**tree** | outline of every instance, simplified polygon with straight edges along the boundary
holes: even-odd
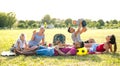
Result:
[[[6,27],[11,28],[12,26],[16,21],[16,14],[12,12],[7,13],[1,12],[0,13],[0,27],[3,27],[1,28]]]
[[[20,20],[17,22],[26,24],[27,22],[23,20]]]
[[[118,24],[118,22],[115,18],[113,21],[112,19],[112,24]]]
[[[37,28],[38,26],[38,24],[37,23],[33,23],[32,26],[32,28]]]
[[[110,28],[109,25],[110,25],[109,21],[106,21],[105,24],[105,28]]]
[[[105,24],[103,20],[101,19],[98,20],[98,21],[100,25],[100,26],[104,26]]]
[[[45,15],[43,19],[42,20],[43,24],[45,21],[47,24],[51,24],[50,23],[51,18],[50,15]]]
[[[17,21],[16,16],[16,14],[12,12],[8,12],[10,13],[7,13],[7,22],[8,28],[11,28],[13,24]]]
[[[65,20],[65,23],[67,27],[71,26],[72,22],[72,20],[73,19],[69,18]]]
[[[21,20],[19,20],[18,23],[18,25],[21,25],[21,23],[24,24],[24,28],[28,28],[28,22],[30,21],[25,20],[27,21]],[[22,28],[23,28],[23,27],[22,26]]]
[[[36,23],[35,22],[34,20],[29,20],[28,23],[28,27],[29,25],[32,29],[32,24]]]
[[[50,23],[55,24],[56,20],[56,18],[52,18],[50,21]]]
[[[17,27],[21,28],[25,28],[26,27],[24,23],[21,23],[17,25],[19,26]]]
[[[97,27],[95,28],[100,29],[102,28],[99,21],[98,23],[97,21],[96,26]]]
[[[0,27],[3,27],[1,28],[6,27],[7,20],[7,16],[6,13],[2,12],[0,12]]]

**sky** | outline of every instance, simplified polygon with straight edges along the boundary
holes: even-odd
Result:
[[[118,0],[0,0],[0,11],[3,12],[15,12],[16,14],[17,19],[20,20],[40,20],[47,14],[48,14],[52,17],[50,18],[57,18],[64,19],[71,18],[76,20],[80,18],[95,20],[102,19],[106,21],[106,20],[110,20],[115,19],[120,20],[120,1]]]

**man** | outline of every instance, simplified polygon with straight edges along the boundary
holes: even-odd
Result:
[[[72,35],[71,37],[73,41],[73,43],[77,42],[81,42],[82,40],[80,36],[80,34],[81,34],[87,30],[86,25],[86,24],[85,20],[83,20],[79,23],[78,28],[75,32],[75,29],[71,27],[68,28],[68,32],[73,34]]]

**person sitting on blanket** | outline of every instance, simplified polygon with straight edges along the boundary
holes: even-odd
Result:
[[[36,32],[34,29],[33,34],[31,39],[28,43],[28,51],[31,51],[36,49],[36,47],[37,49],[39,45],[44,45],[46,43],[44,41],[45,37],[45,33],[44,35],[45,30],[44,27],[41,27],[39,31],[40,32]],[[42,43],[40,43],[41,41],[42,39]]]
[[[11,51],[16,53],[19,52],[20,52],[27,49],[27,43],[25,38],[25,34],[21,33],[19,37],[16,42],[11,49]]]
[[[92,40],[94,41],[90,43],[88,42],[89,43],[84,43],[84,47],[85,47],[89,50],[89,54],[98,54],[110,52],[108,51],[111,50],[109,51],[115,53],[117,50],[116,38],[115,35],[108,35],[106,38],[106,42],[105,42],[101,44],[95,43],[93,38]],[[113,52],[112,45],[114,45],[114,50]],[[88,40],[91,41],[91,39]],[[79,45],[78,44],[78,46],[79,46]]]

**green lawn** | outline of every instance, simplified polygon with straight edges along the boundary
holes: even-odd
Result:
[[[87,29],[89,30],[81,35],[81,36],[83,40],[86,40],[91,37],[95,39],[97,41],[95,42],[101,43],[105,41],[105,38],[107,35],[114,34],[116,35],[118,50],[116,54],[108,54],[94,55],[78,56],[59,56],[51,57],[35,56],[26,56],[22,55],[20,56],[4,57],[0,56],[0,66],[119,66],[120,64],[120,35],[119,36],[120,32],[120,29],[104,29],[100,30],[96,29]],[[31,37],[33,29],[25,29],[23,30],[0,30],[0,54],[3,51],[9,50],[9,49],[11,46],[17,39],[20,33],[25,33],[27,36],[27,41],[29,41]],[[53,39],[53,36],[57,33],[63,33],[66,37],[66,43],[72,44],[71,36],[72,35],[67,32],[67,29],[46,29],[45,34],[45,41],[48,43],[52,43]],[[38,32],[38,29],[37,30]]]

